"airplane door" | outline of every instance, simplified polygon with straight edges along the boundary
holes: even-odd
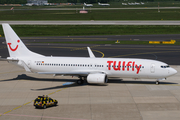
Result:
[[[155,71],[155,64],[153,62],[150,67],[151,74],[152,73],[156,72]]]
[[[28,60],[28,66],[30,70],[31,68],[31,60]]]

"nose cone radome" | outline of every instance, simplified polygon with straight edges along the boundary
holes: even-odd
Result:
[[[177,73],[177,70],[176,70],[172,68],[170,71],[170,74],[173,75]]]

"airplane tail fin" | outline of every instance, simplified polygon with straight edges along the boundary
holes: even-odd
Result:
[[[21,40],[10,26],[9,24],[3,23],[2,25],[6,41],[8,50],[9,52],[10,57],[14,57],[27,56],[31,57],[32,56],[42,56],[42,55],[32,52],[27,48]]]

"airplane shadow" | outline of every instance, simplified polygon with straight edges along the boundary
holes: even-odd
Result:
[[[123,79],[111,79],[107,82],[109,83],[113,83],[126,84],[142,84],[155,85],[156,83],[156,81],[145,81],[135,80],[131,80],[123,81]],[[160,80],[159,85],[175,84],[179,84],[177,83],[169,82],[161,81]]]
[[[37,78],[28,76],[25,74],[21,74],[23,75],[18,75],[17,77],[12,79],[2,80],[0,82],[12,81],[17,80],[23,80],[38,81],[44,81],[48,82],[46,81],[53,82],[51,81],[60,82],[71,82],[73,83],[69,84],[57,86],[45,88],[36,89],[32,89],[30,90],[36,91],[47,90],[58,89],[70,87],[77,87],[89,85],[94,86],[107,86],[107,85],[112,83],[123,84],[140,84],[144,85],[142,84],[150,85],[154,85],[157,83],[154,81],[141,81],[133,80],[135,81],[129,80],[131,81],[127,80],[129,81],[123,81],[123,79],[109,79],[108,83],[106,84],[88,84],[85,80],[84,84],[80,85],[79,85],[75,82],[79,79],[61,79],[45,78]],[[174,84],[178,84],[179,83],[167,82],[162,81],[161,83],[160,81],[160,85]]]

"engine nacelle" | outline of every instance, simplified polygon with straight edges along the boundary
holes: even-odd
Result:
[[[107,78],[106,74],[101,74],[97,73],[99,74],[89,74],[87,77],[87,82],[90,83],[100,83],[98,84],[107,83],[108,82],[108,78]]]

